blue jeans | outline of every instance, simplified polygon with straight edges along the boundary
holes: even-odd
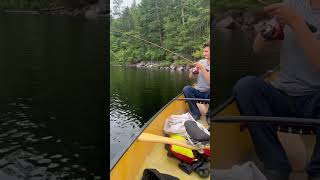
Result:
[[[286,95],[286,94],[268,84],[261,78],[251,76],[240,79],[234,87],[234,93],[241,115],[250,116],[267,116],[290,117],[313,118],[320,120],[320,91],[312,95],[295,97]],[[270,169],[285,172],[291,172],[291,166],[284,150],[277,136],[276,130],[273,125],[262,123],[248,123],[249,131],[257,154],[259,158],[264,164],[265,169]],[[317,135],[317,139],[314,151],[307,171],[308,171],[309,175],[320,175],[320,133],[318,130]]]
[[[210,97],[210,91],[206,92],[201,92],[193,87],[188,85],[189,86],[185,86],[183,89],[184,96],[187,98],[198,98],[209,99]],[[189,108],[193,117],[196,119],[194,120],[199,120],[201,116],[200,112],[196,104],[197,101],[192,100],[188,100]],[[207,116],[209,115],[209,111],[208,110]]]

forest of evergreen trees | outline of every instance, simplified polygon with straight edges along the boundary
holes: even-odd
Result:
[[[210,30],[210,0],[142,0],[138,5],[134,2],[132,6],[121,9],[122,0],[114,0],[111,19],[110,39],[111,45],[111,63],[116,64],[131,64],[143,61],[148,61],[166,63],[171,63],[174,61],[184,63],[182,59],[180,59],[172,54],[150,45],[138,40],[117,32],[119,31],[140,37],[180,54],[189,59],[199,59],[202,54],[202,44],[209,40]]]

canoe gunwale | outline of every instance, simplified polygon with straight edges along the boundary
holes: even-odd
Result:
[[[162,113],[164,109],[165,109],[172,103],[180,97],[184,93],[179,93],[176,97],[171,100],[164,106],[154,115],[147,121],[138,133],[136,133],[134,138],[128,143],[127,147],[123,149],[111,160],[110,165],[110,173],[114,167],[115,167],[118,162],[122,157],[128,150],[138,138],[151,123],[155,120],[158,115]]]
[[[292,125],[311,126],[320,126],[320,122],[319,119],[305,118],[285,117],[280,117],[262,116],[218,116],[211,118],[211,122],[220,123],[239,123],[243,122],[258,123],[268,123],[280,125]]]
[[[225,101],[213,110],[213,112],[210,119],[211,119],[212,122],[212,118],[221,112],[228,106],[234,102],[235,102],[235,96],[232,96],[230,97]]]

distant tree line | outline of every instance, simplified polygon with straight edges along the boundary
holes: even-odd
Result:
[[[135,63],[141,61],[155,61],[170,62],[182,60],[172,54],[150,45],[138,40],[117,32],[119,31],[143,38],[191,59],[200,58],[202,53],[202,44],[209,40],[210,28],[210,0],[143,0],[137,5],[134,1],[131,7],[127,7],[122,10],[121,5],[123,0],[114,0],[111,19],[111,59],[112,63],[121,64],[126,64]]]

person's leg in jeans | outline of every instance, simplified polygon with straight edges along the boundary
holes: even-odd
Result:
[[[302,104],[300,105],[303,113],[303,116],[306,118],[310,118],[319,119],[320,122],[320,92],[316,94],[311,96],[305,97],[305,99],[301,100],[305,102],[299,104]],[[309,175],[310,176],[320,180],[320,129],[318,129],[317,132],[316,143],[314,149],[313,154],[310,161],[307,171]]]
[[[250,116],[273,116],[288,117],[292,115],[290,110],[289,97],[284,94],[263,81],[263,79],[261,78],[251,76],[240,79],[237,83],[234,88],[234,93],[241,115]],[[259,158],[264,164],[264,168],[268,170],[273,170],[282,174],[288,175],[291,170],[291,166],[284,150],[277,136],[276,130],[274,128],[271,124],[261,123],[248,123],[248,128],[257,154]]]
[[[186,86],[183,88],[183,92],[186,98],[206,98],[207,96],[207,92],[200,92],[200,91],[196,89],[191,86]],[[196,103],[197,101],[192,100],[188,100],[189,108],[191,112],[191,113],[195,120],[199,120],[201,116],[201,115]]]

